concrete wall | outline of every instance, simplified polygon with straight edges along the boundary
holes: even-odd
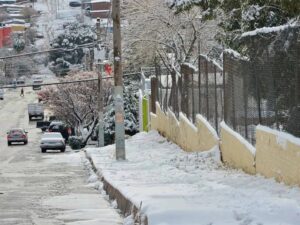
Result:
[[[276,131],[266,127],[258,126],[256,132],[256,147],[257,151],[256,162],[256,172],[270,178],[273,177],[278,181],[293,185],[297,184],[300,185],[300,139],[288,134],[282,132]]]
[[[246,172],[250,174],[255,174],[255,148],[237,133],[230,128],[223,122],[221,124],[221,142],[220,146],[223,162],[231,167],[238,169],[241,169]]]
[[[176,117],[170,110],[166,113],[163,112],[158,104],[156,104],[156,114],[151,114],[151,129],[157,130],[164,136],[173,142],[177,144],[183,149],[187,151],[204,151],[212,149],[215,146],[219,144],[219,139],[216,133],[210,125],[206,122],[204,118],[199,115],[197,117],[196,126],[191,123],[181,112],[179,116],[179,121]]]

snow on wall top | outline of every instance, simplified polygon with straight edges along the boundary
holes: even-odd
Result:
[[[269,33],[282,31],[289,28],[298,26],[295,24],[297,23],[290,23],[292,24],[287,24],[278,26],[270,27],[264,27],[256,29],[255,30],[246,32],[241,35],[242,39],[244,37],[252,36],[255,36],[259,34],[264,34]]]
[[[216,131],[211,125],[202,115],[198,114],[197,113],[196,118],[202,122],[207,128],[216,139],[219,140],[219,137]]]
[[[197,68],[195,66],[190,63],[184,62],[186,63],[181,64],[187,66],[195,71],[197,71]]]
[[[223,121],[222,121],[220,125],[224,129],[233,136],[238,139],[240,143],[242,143],[251,154],[255,156],[256,152],[256,150],[254,146],[253,146],[239,134],[233,130]]]
[[[300,138],[298,138],[288,133],[280,131],[275,130],[265,126],[259,125],[255,128],[258,130],[268,133],[270,133],[276,136],[277,142],[277,143],[285,148],[286,145],[286,141],[289,141],[294,144],[300,146]]]
[[[212,63],[216,66],[219,68],[217,69],[221,69],[219,70],[223,71],[223,67],[218,63],[214,60],[209,58],[207,55],[200,54],[201,56],[202,57],[206,59],[207,61]]]
[[[226,49],[225,48],[224,53],[227,53],[234,56],[236,58],[248,61],[250,59],[247,57],[243,56],[238,52],[232,49],[228,49],[230,48]]]
[[[111,2],[111,0],[91,0],[91,3],[106,2]]]
[[[188,126],[194,130],[196,132],[198,132],[198,130],[196,126],[181,112],[180,111],[179,116],[180,120],[184,121],[187,125],[188,123]]]
[[[181,6],[192,3],[198,3],[203,1],[201,0],[168,0],[166,1],[170,4],[173,4],[178,7]]]

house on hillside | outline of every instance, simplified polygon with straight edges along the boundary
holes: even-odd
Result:
[[[1,26],[1,23],[0,26],[0,48],[2,48],[11,44],[11,38],[12,28],[9,26]]]
[[[0,0],[0,5],[7,4],[16,4],[17,2],[17,0]]]
[[[109,18],[111,14],[111,0],[89,0],[91,1],[86,1],[83,7],[87,10],[87,15],[88,15],[92,18],[96,18],[105,19]]]

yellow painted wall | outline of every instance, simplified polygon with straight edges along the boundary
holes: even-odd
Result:
[[[13,32],[25,31],[26,27],[23,25],[11,25],[11,28]]]
[[[264,127],[258,126],[256,132],[256,149],[242,137],[223,122],[221,124],[221,135],[220,146],[223,162],[231,167],[245,171],[246,173],[253,174],[259,173],[269,178],[274,177],[277,181],[281,181],[291,185],[300,185],[300,139],[287,134]],[[164,113],[157,103],[157,114],[151,114],[151,128],[159,131],[164,136],[173,142],[177,144],[186,151],[204,151],[209,150],[219,144],[219,139],[217,134],[207,121],[201,115],[197,115],[196,120],[196,126],[192,125],[184,115],[180,113],[179,121],[171,111]]]
[[[248,143],[238,134],[232,130],[223,122],[221,124],[221,143],[220,145],[223,162],[231,167],[238,169],[241,169],[250,174],[255,174],[256,170],[255,169],[255,153],[252,152],[256,149]]]
[[[156,105],[156,114],[151,114],[151,129],[154,129],[158,131],[164,136],[173,142],[177,144],[186,151],[204,151],[209,150],[219,144],[219,139],[212,127],[206,127],[210,125],[206,122],[204,122],[202,117],[197,117],[196,126],[191,123],[181,112],[178,121],[175,115],[170,111],[164,113],[161,109],[158,103]]]
[[[196,117],[196,126],[198,130],[198,143],[199,149],[206,150],[211,149],[213,145],[214,146],[219,145],[219,138],[217,133],[211,125],[207,122],[205,118],[198,114]]]
[[[274,177],[278,181],[283,182],[290,185],[300,185],[300,139],[296,138],[291,135],[281,132],[273,130],[269,128],[258,126],[256,132],[256,146],[257,150],[256,163],[256,168],[257,172],[269,178]]]

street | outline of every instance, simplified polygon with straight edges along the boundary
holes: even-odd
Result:
[[[41,134],[40,129],[35,128],[35,121],[28,123],[27,104],[33,102],[37,101],[36,95],[30,87],[25,90],[25,98],[19,96],[19,90],[6,90],[5,97],[0,103],[0,225],[25,224],[36,224],[40,225],[47,224],[97,224],[106,225],[121,224],[121,217],[97,191],[87,185],[88,174],[83,165],[84,153],[73,152],[68,147],[65,153],[55,152],[40,153],[39,142]],[[29,141],[27,145],[17,145],[7,146],[6,133],[9,129],[15,127],[21,127],[27,129]]]

